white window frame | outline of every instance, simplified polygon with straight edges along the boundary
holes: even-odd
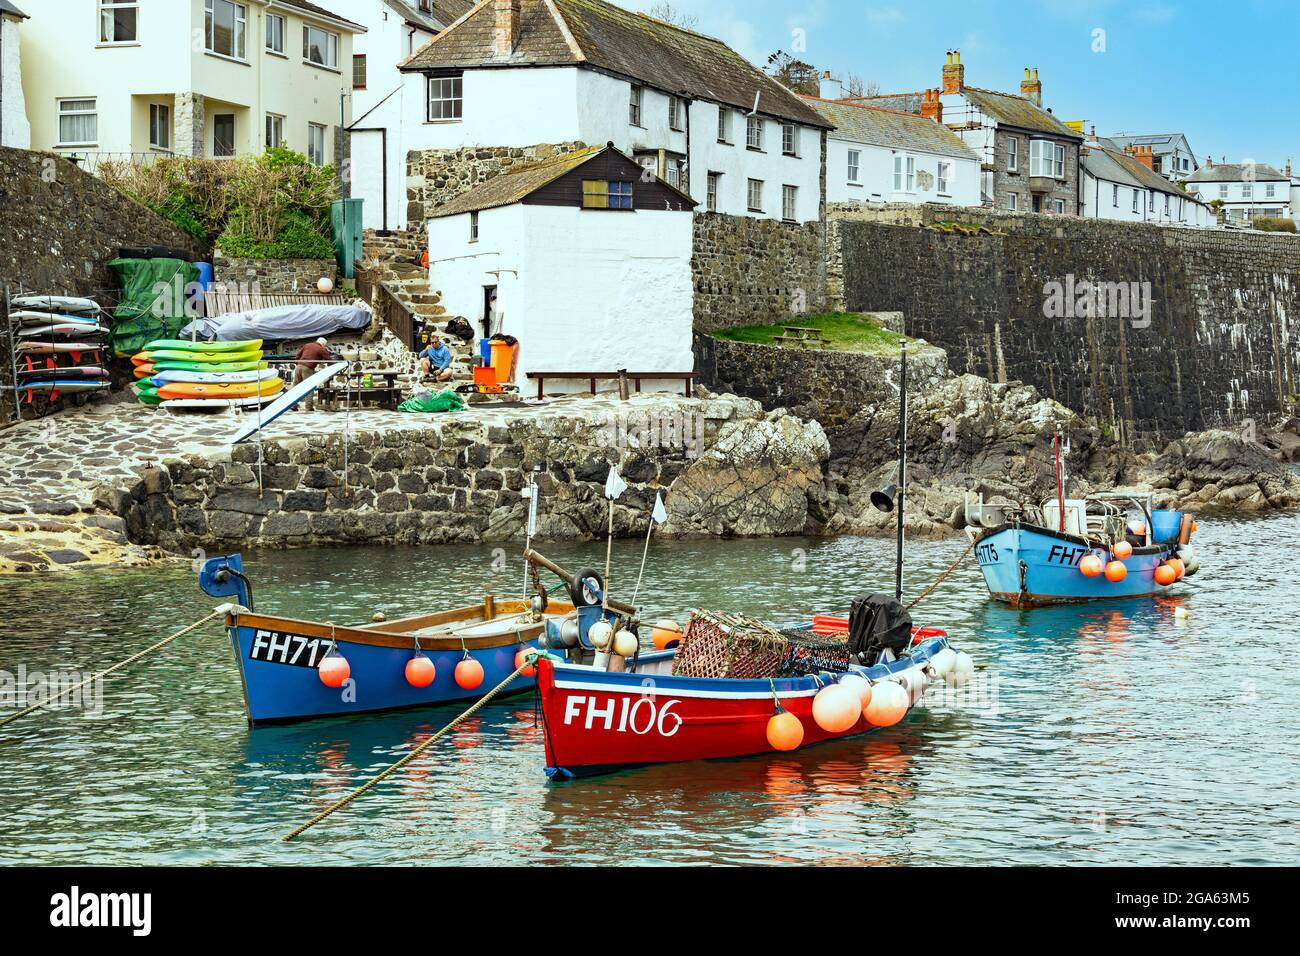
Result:
[[[1167,194],[1164,197],[1164,214],[1166,217],[1170,216],[1171,209],[1170,206],[1171,197]]]
[[[98,144],[98,120],[97,97],[68,97],[57,99],[57,110],[56,127],[59,141],[57,145],[61,147],[76,146],[93,146]],[[64,141],[63,136],[63,129],[62,118],[76,116],[88,116],[93,117],[93,137],[84,141]],[[65,109],[65,104],[81,104],[88,103],[92,106],[88,109],[79,109],[71,110]]]
[[[150,103],[150,145],[152,149],[167,152],[171,152],[172,129],[171,108],[168,104]],[[157,135],[161,132],[162,136]]]
[[[286,142],[285,131],[286,118],[282,115],[267,112],[265,119],[266,148],[270,149],[284,146]]]
[[[1030,143],[1030,177],[1052,178],[1060,180],[1065,179],[1065,149],[1063,145],[1057,144],[1049,140],[1033,139]]]
[[[846,172],[847,180],[851,183],[860,183],[861,169],[861,150],[848,149],[847,152],[847,167]]]
[[[1007,141],[1007,173],[1018,173],[1018,140],[1013,137],[1009,137]]]
[[[1007,195],[1008,202],[1007,207],[1009,211],[1015,212],[1019,210],[1018,203],[1018,194],[1012,192]]]
[[[324,125],[313,123],[308,123],[307,152],[309,161],[319,166],[327,165],[325,160],[327,129]],[[319,155],[317,155],[315,138],[319,133],[320,144]]]
[[[798,129],[795,123],[786,122],[782,124],[782,152],[784,156],[798,157]]]
[[[910,154],[900,153],[894,153],[894,191],[911,194],[916,192],[916,158]]]
[[[721,174],[720,172],[710,171],[707,173],[706,192],[706,210],[710,212],[717,212]]]
[[[431,75],[426,78],[426,123],[436,123],[462,122],[464,106],[463,74],[448,74],[446,75]],[[434,104],[439,104],[439,115],[435,116]]]
[[[1118,184],[1112,184],[1113,194],[1112,193],[1113,207],[1115,208],[1119,208],[1119,190],[1120,188]]]
[[[719,105],[718,122],[717,143],[728,145],[733,145],[732,138],[732,109],[724,105]]]
[[[785,184],[782,190],[782,219],[789,222],[798,222],[798,186]]]
[[[1055,211],[1057,215],[1065,215],[1065,201],[1062,199],[1055,199],[1054,202]]]
[[[478,243],[480,236],[480,216],[478,211],[471,211],[469,220],[470,232],[469,242],[474,243]]]
[[[682,131],[683,127],[682,124],[684,109],[684,102],[681,98],[671,94],[668,98],[669,104],[669,128],[675,131]]]
[[[747,115],[746,142],[748,149],[759,151],[763,151],[764,126],[762,117],[755,115]]]
[[[1135,187],[1132,191],[1132,212],[1135,214],[1140,214],[1140,190]]]
[[[1229,195],[1229,186],[1226,184],[1220,184],[1219,189],[1219,198],[1223,199],[1227,199]]]
[[[630,85],[629,110],[629,122],[631,126],[642,127],[643,110],[644,100],[644,88],[636,84]]]
[[[205,0],[205,50],[210,54],[247,63],[247,40],[248,11],[246,3],[239,3],[234,0]],[[233,13],[233,22],[231,40],[231,52],[226,53],[216,49],[216,9],[230,7]]]
[[[747,210],[752,213],[763,213],[763,198],[764,180],[750,178],[747,182]]]
[[[1242,199],[1253,199],[1253,184],[1249,183],[1243,183],[1241,188],[1242,192]]]
[[[948,195],[951,175],[951,163],[946,161],[939,161],[937,164],[936,181],[937,179],[936,188],[939,195]]]
[[[1054,178],[1061,180],[1065,180],[1065,155],[1066,151],[1064,145],[1056,144],[1054,148],[1054,161],[1053,172]]]
[[[1267,183],[1265,186],[1265,198],[1271,199],[1272,198],[1276,198],[1275,185],[1274,183]]]
[[[265,49],[270,53],[281,56],[286,56],[284,44],[287,24],[285,16],[272,13],[266,13],[266,24]]]
[[[135,45],[139,43],[140,17],[139,0],[99,0],[98,9],[100,21],[99,38],[99,44],[103,46],[124,45]],[[113,15],[119,10],[135,9],[135,35],[128,39],[119,39],[116,35],[116,21]],[[106,37],[109,27],[112,31],[112,37]]]
[[[339,55],[341,42],[339,34],[311,24],[303,24],[303,63],[337,72],[339,72]],[[311,58],[313,47],[312,40],[313,32],[325,38],[322,55],[325,60],[319,61]]]

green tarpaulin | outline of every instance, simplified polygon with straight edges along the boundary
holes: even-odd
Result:
[[[116,310],[111,325],[110,341],[113,352],[119,356],[129,356],[139,353],[151,340],[175,338],[180,328],[197,316],[185,313],[200,274],[196,265],[176,259],[119,259],[109,263],[123,291],[121,303]]]
[[[455,411],[463,410],[466,406],[460,395],[450,390],[435,393],[426,392],[418,394],[400,405],[397,411],[408,413],[425,413]]]

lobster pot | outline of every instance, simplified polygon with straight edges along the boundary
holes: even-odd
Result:
[[[848,669],[850,658],[847,641],[835,637],[817,636],[808,631],[778,631],[764,624],[741,616],[696,610],[689,619],[673,666],[673,676],[713,678],[756,679],[793,676],[827,671],[840,672]]]

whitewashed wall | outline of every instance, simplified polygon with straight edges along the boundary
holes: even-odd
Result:
[[[1128,222],[1144,222],[1185,225],[1200,228],[1212,227],[1217,223],[1213,211],[1204,205],[1183,197],[1171,196],[1168,214],[1165,210],[1164,193],[1157,193],[1154,212],[1150,206],[1151,191],[1097,178],[1085,171],[1084,186],[1084,217]],[[1133,193],[1138,192],[1138,211],[1133,213]],[[1117,207],[1114,200],[1114,189],[1117,184],[1119,198]]]
[[[441,253],[430,265],[431,283],[442,292],[444,307],[481,328],[484,286],[497,285],[501,330],[521,341],[518,383],[527,392],[529,371],[687,371],[693,367],[692,342],[693,294],[691,274],[692,217],[686,213],[643,209],[631,214],[585,211],[578,208],[519,204],[480,213],[478,243],[469,240],[469,214],[430,220],[429,245]],[[587,390],[586,383],[555,381],[546,385],[547,394]],[[644,381],[643,389],[680,389],[680,380]],[[600,389],[617,387],[607,381]]]
[[[981,202],[979,164],[973,158],[914,151],[896,150],[886,147],[831,138],[828,146],[827,197],[829,202],[888,202],[935,203],[977,207]],[[894,156],[897,151],[913,157],[917,173],[928,173],[929,188],[924,185],[925,177],[918,176],[915,191],[894,192]],[[938,166],[941,161],[949,163],[950,173],[947,193],[938,193]],[[857,182],[850,180],[848,174],[848,154],[853,150],[860,152],[860,168]]]
[[[21,27],[19,21],[3,16],[0,20],[0,85],[3,89],[3,125],[0,129],[0,145],[22,149],[31,148],[31,130],[27,115],[22,81],[21,62]]]

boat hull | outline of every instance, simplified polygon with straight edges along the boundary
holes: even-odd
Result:
[[[435,664],[435,680],[426,688],[416,688],[405,679],[406,663],[413,658],[416,636],[399,632],[340,627],[248,613],[227,617],[227,629],[239,665],[249,723],[253,726],[472,701],[503,682],[516,669],[515,656],[522,646],[536,648],[543,629],[542,623],[516,627],[504,622],[495,635],[485,623],[485,632],[464,641],[439,636],[419,637],[422,653]],[[348,663],[351,674],[341,689],[324,685],[317,667],[333,643]],[[458,686],[454,678],[455,667],[467,653],[483,667],[483,681],[471,690]],[[521,693],[534,689],[536,679],[519,676],[501,695]]]
[[[1030,607],[1086,601],[1143,598],[1163,593],[1169,589],[1155,582],[1155,571],[1173,553],[1169,546],[1136,548],[1132,556],[1123,562],[1129,571],[1123,581],[1111,582],[1104,575],[1089,579],[1079,569],[1079,562],[1089,553],[1100,553],[1107,562],[1112,557],[1082,538],[1052,530],[1020,525],[1008,525],[985,533],[976,541],[975,554],[992,597],[1016,607]]]
[[[775,752],[767,739],[767,725],[774,713],[773,682],[762,680],[699,679],[647,673],[611,673],[545,659],[540,662],[538,678],[544,726],[547,776],[554,780],[566,780],[652,764],[750,756]],[[813,677],[775,679],[774,686],[783,708],[800,719],[805,731],[801,748],[820,742],[856,736],[879,729],[860,718],[855,726],[837,735],[823,731],[812,718],[812,701],[823,684]],[[860,671],[875,680],[921,667],[948,642],[940,637],[918,646],[908,658]],[[644,665],[670,664],[673,651],[642,656]]]

